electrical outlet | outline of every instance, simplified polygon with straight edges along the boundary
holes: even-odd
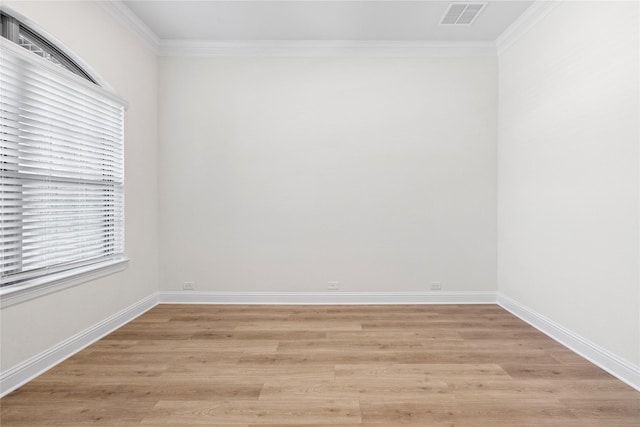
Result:
[[[334,291],[336,291],[340,289],[338,281],[329,281],[327,286],[327,290]]]
[[[441,282],[431,282],[430,289],[431,290],[442,290],[442,286]]]
[[[193,290],[195,289],[194,284],[194,282],[186,281],[184,282],[183,283],[183,290]]]

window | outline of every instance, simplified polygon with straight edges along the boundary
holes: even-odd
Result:
[[[94,79],[59,48],[8,14],[1,13],[2,37],[0,41],[0,247],[0,295],[66,281],[71,278],[124,263],[124,101],[97,85]]]

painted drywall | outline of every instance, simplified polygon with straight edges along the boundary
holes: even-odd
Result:
[[[158,161],[157,132],[157,59],[154,53],[146,48],[138,39],[119,24],[95,2],[28,2],[3,0],[3,3],[36,23],[86,62],[130,104],[125,116],[125,151],[126,253],[130,260],[129,268],[125,271],[40,298],[6,308],[1,311],[1,368],[3,372],[109,317],[157,291],[158,263],[158,213],[157,165]]]
[[[160,101],[159,114],[161,205],[161,290],[181,290],[184,281],[192,281],[198,291],[326,291],[329,281],[339,281],[340,291],[427,291],[432,282],[441,282],[444,291],[496,291],[496,159],[497,81],[496,58],[248,58],[160,57]]]
[[[562,2],[534,27],[499,57],[498,242],[498,289],[504,294],[631,364],[640,367],[639,194],[639,98],[639,19],[637,2]]]

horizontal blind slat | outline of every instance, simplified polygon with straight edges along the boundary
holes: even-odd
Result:
[[[29,65],[24,61],[13,61],[11,58],[3,57],[4,66],[0,71],[0,78],[8,85],[12,84],[22,90],[38,89],[37,93],[43,93],[48,96],[61,97],[61,99],[81,99],[83,109],[92,112],[96,112],[99,117],[101,110],[107,115],[122,107],[105,97],[100,97],[94,96],[85,91],[78,90],[65,84],[62,79],[51,78],[51,75],[43,75],[40,70]],[[101,107],[104,103],[105,107]]]
[[[84,110],[71,100],[61,99],[56,93],[46,97],[45,93],[37,90],[31,87],[25,87],[23,82],[15,81],[8,81],[0,74],[0,86],[5,96],[3,102],[8,113],[16,113],[16,109],[40,109],[46,111],[54,111],[58,117],[73,118],[74,114],[78,116],[79,122],[88,125],[94,126],[105,129],[117,129],[120,125],[118,120],[121,114],[121,110],[115,110],[109,113],[103,111],[101,114],[95,114],[91,111]]]
[[[98,90],[90,90],[73,75],[68,77],[42,65],[38,57],[31,58],[0,40],[2,60],[0,65],[0,160],[0,222],[2,253],[0,260],[0,285],[18,283],[56,271],[100,261],[124,254],[124,106]]]

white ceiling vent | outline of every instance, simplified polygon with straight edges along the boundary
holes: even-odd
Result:
[[[471,3],[467,2],[455,2],[450,4],[440,21],[440,25],[471,25],[486,5],[486,2],[475,2]]]

